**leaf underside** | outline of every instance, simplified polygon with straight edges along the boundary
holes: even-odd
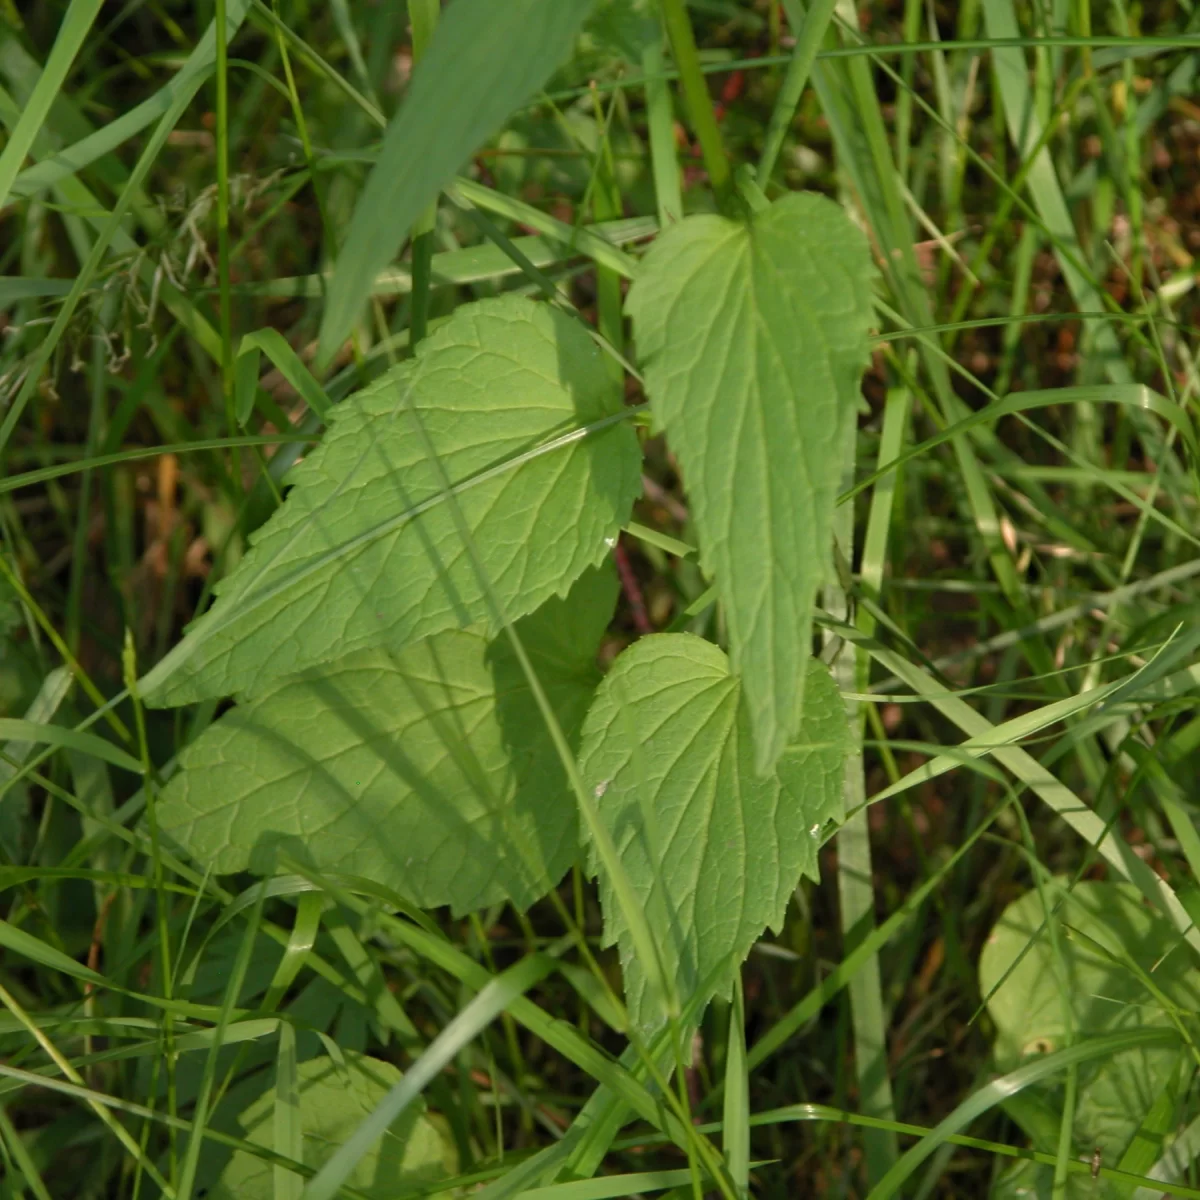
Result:
[[[868,362],[873,266],[865,237],[834,202],[813,193],[790,194],[744,223],[713,215],[693,216],[665,230],[647,256],[627,302],[653,408],[683,469],[705,569],[713,576],[727,615],[733,669],[743,678],[755,745],[755,768],[766,773],[799,728],[815,592],[826,577],[830,554],[832,516],[850,445],[863,370]]]
[[[801,728],[768,777],[755,771],[749,714],[740,684],[721,649],[692,635],[647,636],[621,655],[601,685],[585,723],[580,766],[659,946],[663,968],[685,1000],[707,985],[710,995],[726,991],[738,967],[766,927],[780,928],[789,898],[802,875],[816,878],[819,840],[826,822],[840,820],[847,727],[843,703],[826,668],[812,660],[807,666],[808,697]],[[610,882],[600,875],[606,941],[619,944],[630,1016],[645,1033],[653,1032],[664,1020],[654,1004]],[[593,849],[592,871],[601,869]]]
[[[273,874],[280,851],[315,869],[370,878],[424,908],[450,904],[456,915],[507,899],[523,909],[546,893],[574,862],[578,841],[576,814],[563,768],[505,634],[490,642],[477,629],[439,633],[394,655],[380,649],[357,652],[320,671],[280,682],[258,698],[226,713],[183,752],[178,772],[159,801],[158,818],[164,833],[219,873],[243,870]],[[617,584],[611,565],[587,571],[565,599],[553,599],[517,626],[538,677],[573,748],[599,677],[594,654],[615,606]]]
[[[629,514],[640,485],[640,450],[600,352],[581,325],[555,309],[511,295],[464,306],[422,345],[414,361],[395,369],[337,408],[324,442],[287,476],[293,490],[252,541],[252,549],[217,590],[217,602],[141,684],[151,705],[175,705],[232,694],[253,696],[277,680],[373,646],[395,650],[444,629],[481,626],[490,632],[490,608],[462,539],[436,465],[425,454],[422,427],[440,460],[498,598],[510,620],[528,614],[601,560]],[[584,436],[569,435],[600,424]]]

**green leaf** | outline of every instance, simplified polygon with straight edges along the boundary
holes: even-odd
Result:
[[[799,732],[766,778],[755,772],[749,714],[741,685],[721,649],[688,634],[647,636],[621,655],[603,682],[585,722],[580,766],[658,940],[664,972],[675,981],[683,1004],[709,979],[709,995],[727,990],[734,973],[766,926],[780,928],[789,898],[802,875],[817,878],[817,852],[824,824],[841,819],[843,770],[848,744],[844,707],[827,669],[811,659],[807,665],[809,698]],[[650,1033],[662,1022],[662,1014],[649,1004],[646,981],[607,879],[600,877],[606,940],[620,944],[629,1014],[642,1030]],[[600,870],[593,851],[592,871]]]
[[[473,151],[501,128],[511,113],[526,103],[568,56],[593,0],[454,0],[443,13],[426,52],[415,69],[408,95],[386,132],[380,154],[357,205],[331,281],[319,338],[318,359],[328,362],[346,338],[369,294],[377,272],[392,260],[416,220]]]
[[[713,215],[693,216],[665,230],[649,253],[627,301],[654,411],[681,464],[699,536],[702,566],[714,579],[727,613],[733,670],[743,677],[754,740],[756,770],[766,774],[800,726],[814,595],[828,573],[832,516],[852,433],[861,377],[869,355],[872,265],[866,239],[833,201],[809,193],[788,195],[742,223]]]
[[[292,1095],[297,1097],[305,1166],[320,1168],[402,1078],[400,1071],[383,1061],[345,1051],[342,1064],[321,1056],[297,1065]],[[369,1197],[389,1198],[421,1190],[455,1174],[458,1165],[450,1138],[425,1113],[420,1101],[409,1108],[358,1165],[348,1182]],[[240,1150],[231,1157],[215,1187],[208,1194],[211,1200],[269,1200],[275,1195],[272,1163]],[[238,1119],[246,1140],[267,1150],[274,1149],[276,1093],[272,1088],[250,1105]],[[303,1177],[289,1172],[297,1181]]]
[[[19,119],[9,134],[5,147],[0,153],[0,209],[7,206],[13,183],[38,134],[45,129],[52,104],[62,89],[76,57],[101,9],[103,0],[71,0],[43,70],[32,92],[23,105]]]
[[[1163,998],[1190,1014],[1200,1009],[1200,976],[1187,955],[1178,953],[1178,934],[1172,925],[1146,907],[1136,887],[1124,883],[1082,882],[1058,912],[1060,961],[1044,925],[1045,910],[1038,892],[1029,892],[1009,906],[996,924],[979,959],[980,986],[996,1029],[995,1056],[1002,1071],[1068,1045],[1067,1013],[1073,1023],[1075,1039],[1141,1027],[1173,1025]],[[1074,1149],[1083,1157],[1100,1147],[1104,1164],[1115,1166],[1178,1065],[1180,1050],[1170,1046],[1139,1046],[1099,1060],[1081,1069],[1073,1132]],[[1061,1079],[1034,1088],[1010,1114],[1024,1126],[1038,1150],[1055,1152],[1062,1099]],[[1027,1167],[1013,1173],[1005,1186],[1011,1193],[1022,1179],[1034,1194],[1050,1196],[1052,1169]],[[1091,1190],[1094,1181],[1089,1178],[1068,1185],[1069,1195],[1112,1196],[1128,1194],[1111,1182]],[[1147,988],[1143,978],[1152,979],[1158,997]]]
[[[578,842],[576,816],[565,774],[506,636],[491,643],[477,630],[443,632],[391,656],[384,650],[359,651],[320,671],[279,683],[259,698],[225,714],[182,753],[181,768],[159,802],[158,819],[163,831],[220,874],[246,869],[269,874],[280,849],[318,869],[367,877],[405,895],[422,908],[450,904],[457,915],[504,899],[527,907],[558,881],[574,859]],[[554,599],[517,626],[541,681],[573,745],[599,678],[594,653],[615,606],[617,586],[612,566],[587,572],[565,600]]]
[[[423,343],[412,365],[402,365],[335,409],[326,439],[288,478],[294,486],[284,504],[252,539],[252,549],[220,587],[215,606],[191,627],[185,639],[141,682],[148,704],[169,706],[229,694],[259,694],[275,680],[374,646],[397,649],[436,632],[487,623],[491,614],[433,463],[423,455],[419,419],[443,464],[500,601],[512,620],[565,590],[589,565],[599,562],[625,522],[640,486],[640,450],[600,352],[581,325],[556,309],[512,295],[462,307]]]

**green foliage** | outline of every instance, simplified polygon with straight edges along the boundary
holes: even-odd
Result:
[[[320,671],[281,681],[225,715],[185,750],[158,809],[166,833],[221,873],[245,870],[271,874],[279,850],[318,870],[366,877],[425,907],[448,905],[458,914],[506,900],[525,908],[556,884],[574,859],[579,835],[564,772],[506,636],[490,642],[479,629],[435,634],[398,652],[375,648],[354,653]],[[616,576],[611,568],[586,572],[565,599],[552,599],[517,626],[538,675],[573,746],[597,682],[596,649],[616,603]]]
[[[1194,4],[871,4],[822,0],[413,0],[397,3],[171,5],[62,0],[16,8],[1,0],[0,237],[0,1200],[408,1196],[826,1195],[1199,1196],[1198,762],[1197,317],[1195,108],[1200,18]]]
[[[367,648],[399,649],[434,632],[488,623],[491,615],[479,577],[461,541],[451,505],[459,505],[481,553],[483,567],[510,619],[527,614],[602,559],[628,515],[639,484],[639,454],[600,352],[581,326],[555,309],[511,296],[462,307],[422,345],[412,365],[401,365],[336,409],[326,440],[291,473],[289,498],[254,538],[251,550],[218,589],[218,601],[143,683],[149,704],[180,704],[207,697],[261,693],[271,682]]]
[[[683,468],[700,540],[701,562],[713,576],[728,616],[732,668],[744,678],[758,772],[766,774],[800,727],[815,592],[828,576],[834,501],[842,483],[868,351],[873,269],[865,238],[836,205],[816,194],[789,195],[742,223],[711,215],[689,218],[664,232],[647,256],[628,301],[653,407]]]
[[[742,684],[719,648],[691,635],[659,635],[643,639],[619,658],[601,685],[586,721],[581,759],[586,782],[654,932],[663,969],[684,998],[706,1002],[701,985],[725,995],[743,959],[767,926],[779,930],[789,898],[804,874],[815,879],[821,834],[842,815],[842,783],[848,740],[843,706],[827,669],[813,661],[807,667],[808,702],[798,733],[765,778],[755,771],[751,719]],[[620,945],[628,1007],[635,1022],[648,1034],[663,1023],[610,884],[601,876],[606,941]],[[592,871],[600,872],[600,859],[592,852]]]
[[[1145,907],[1135,886],[1082,881],[1065,898],[1058,886],[1026,894],[1006,908],[979,958],[979,980],[996,1032],[995,1055],[998,1069],[1009,1072],[1030,1059],[1058,1050],[1089,1036],[1148,1026],[1178,1027],[1200,1010],[1200,972],[1189,957],[1177,952],[1174,927]],[[1134,1048],[1081,1068],[1072,1131],[1075,1153],[1086,1157],[1099,1148],[1103,1161],[1116,1166],[1163,1091],[1170,1088],[1186,1052],[1182,1038],[1177,1046]],[[1010,1114],[1022,1124],[1037,1148],[1054,1153],[1065,1095],[1061,1078],[1020,1095],[1009,1107]],[[1008,1175],[999,1194],[1051,1196],[1052,1170],[1020,1164]],[[1075,1177],[1068,1194],[1081,1197],[1128,1195],[1119,1185]],[[1046,917],[1045,904],[1065,899],[1053,917],[1054,937]]]
[[[331,358],[350,330],[369,294],[377,272],[389,263],[418,217],[474,150],[501,127],[510,114],[525,103],[565,59],[594,0],[455,0],[442,16],[397,116],[389,125],[377,163],[356,206],[348,237],[340,252],[321,326],[321,356]]]
[[[252,1145],[271,1150],[277,1147],[279,1109],[286,1104],[295,1107],[301,1133],[304,1165],[318,1170],[403,1077],[394,1065],[349,1051],[338,1061],[324,1056],[298,1063],[294,1091],[285,1097],[274,1086],[246,1108],[238,1118],[241,1135]],[[360,1161],[348,1183],[373,1200],[388,1200],[415,1192],[431,1197],[442,1194],[430,1187],[455,1172],[456,1156],[445,1132],[426,1115],[423,1104],[414,1104],[396,1121],[384,1137]],[[207,1195],[212,1200],[271,1200],[279,1196],[273,1163],[244,1151],[236,1151]],[[283,1168],[285,1178],[299,1183],[302,1177]]]

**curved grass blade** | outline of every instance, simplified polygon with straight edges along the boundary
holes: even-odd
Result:
[[[0,155],[0,210],[5,207],[21,165],[46,121],[52,104],[61,89],[87,34],[99,13],[103,0],[71,0],[44,68]]]

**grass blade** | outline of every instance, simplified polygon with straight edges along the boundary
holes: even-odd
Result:
[[[0,156],[0,209],[5,207],[19,170],[35,139],[44,126],[52,104],[61,89],[87,34],[100,11],[103,0],[71,0],[43,71]]]
[[[742,981],[740,971],[734,983],[733,1002],[730,1006],[726,1059],[724,1103],[723,1110],[723,1148],[729,1175],[740,1197],[749,1196],[750,1140],[749,1118],[750,1114],[749,1081],[745,1035],[745,1007]]]
[[[757,177],[760,187],[766,188],[821,45],[839,0],[816,0],[808,10],[798,34],[791,62],[771,116],[757,170]]]
[[[510,114],[528,100],[566,56],[592,0],[512,0],[500,6],[489,0],[456,0],[445,11],[416,72],[407,98],[385,133],[379,159],[356,206],[349,236],[338,258],[319,335],[318,361],[329,362],[350,332],[368,296],[375,274],[391,259],[414,224],[468,156],[500,127]]]

